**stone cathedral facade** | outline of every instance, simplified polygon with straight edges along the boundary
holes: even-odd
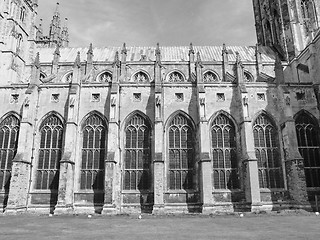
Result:
[[[92,212],[107,213],[148,212],[156,214],[179,212],[201,212],[205,214],[219,212],[275,210],[281,208],[312,208],[315,203],[315,196],[320,194],[320,141],[319,137],[320,77],[320,0],[253,0],[258,44],[252,47],[220,46],[197,46],[167,47],[156,44],[152,47],[131,47],[127,46],[96,48],[91,44],[85,47],[69,47],[68,25],[62,22],[58,7],[55,12],[47,36],[37,21],[38,0],[1,0],[0,8],[0,205],[5,213],[20,211],[69,212]]]

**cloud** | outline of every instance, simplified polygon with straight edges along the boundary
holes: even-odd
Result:
[[[69,23],[71,46],[88,46],[91,42],[96,46],[118,46],[125,42],[129,45],[134,46],[154,46],[158,41],[162,45],[186,45],[192,42],[196,45],[220,45],[225,42],[229,45],[254,45],[256,41],[253,13],[251,0],[160,0],[119,0],[115,1],[111,0],[60,0],[60,7],[61,15],[69,18]],[[39,1],[39,16],[44,19],[45,29],[48,29],[55,7],[55,2],[50,0]]]

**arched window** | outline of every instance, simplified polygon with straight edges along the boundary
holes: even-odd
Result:
[[[194,131],[190,120],[183,115],[179,114],[171,120],[169,127],[169,188],[170,190],[193,189],[194,160]]]
[[[112,80],[112,74],[110,72],[106,71],[98,75],[97,80],[99,82],[111,82]]]
[[[106,124],[104,120],[97,114],[93,114],[85,120],[82,130],[82,140],[83,138],[82,147],[82,156],[80,188],[82,190],[87,190],[91,189],[98,190],[104,190],[104,161],[105,157],[106,135]]]
[[[149,82],[149,78],[147,74],[141,71],[139,72],[138,72],[135,74],[134,75],[132,80],[134,81],[132,82],[138,82],[136,83],[145,82]]]
[[[305,27],[307,32],[311,31],[316,30],[317,26],[316,12],[315,9],[314,2],[311,0],[301,0],[301,13],[303,21]]]
[[[10,115],[3,120],[0,124],[0,191],[6,190],[10,189],[9,188],[11,173],[12,161],[15,156],[17,150],[18,138],[20,122],[18,118],[13,115]]]
[[[309,116],[305,113],[301,113],[295,120],[297,136],[299,150],[301,155],[304,159],[304,168],[306,177],[306,181],[307,187],[320,187],[320,164],[319,131],[318,126],[316,122]]]
[[[253,78],[251,74],[249,72],[245,71],[244,72],[244,81],[247,82],[253,82]]]
[[[203,77],[203,81],[206,82],[218,82],[219,80],[218,75],[211,71],[208,71],[204,73]]]
[[[20,12],[20,19],[23,23],[25,19],[26,9],[25,7],[21,7]]]
[[[211,129],[212,145],[213,167],[213,185],[215,189],[234,189],[239,188],[238,169],[236,149],[236,142],[235,127],[232,121],[228,117],[223,114],[219,114],[214,120]]]
[[[184,82],[185,80],[184,76],[179,72],[175,71],[173,72],[171,72],[168,76],[168,77],[167,81],[170,82]]]
[[[65,74],[62,79],[62,82],[67,83],[68,83],[72,82],[73,78],[73,72],[68,72],[70,73]]]
[[[64,128],[62,122],[56,115],[52,114],[46,118],[41,125],[40,130],[40,144],[39,151],[38,166],[36,174],[36,183],[35,188],[45,190],[57,190],[59,181],[59,170],[62,151],[63,132]]]
[[[279,151],[279,147],[277,131],[276,129],[267,115],[263,113],[264,114],[259,115],[255,122],[253,127],[254,141],[255,150],[256,156],[258,160],[258,164],[259,178],[260,188],[283,188],[283,176],[280,157]]]
[[[151,179],[150,166],[151,162],[150,155],[150,151],[151,141],[150,136],[151,130],[149,125],[145,118],[136,113],[130,120],[126,126],[125,131],[126,138],[125,139],[125,147],[124,170],[124,175],[123,190],[146,190],[150,188],[151,184]]]

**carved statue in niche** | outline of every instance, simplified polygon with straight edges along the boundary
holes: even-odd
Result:
[[[25,107],[29,107],[30,103],[30,101],[29,97],[26,97],[23,104],[24,104]]]
[[[69,101],[69,107],[72,108],[75,106],[75,98],[73,97],[71,97]]]
[[[116,97],[112,97],[111,100],[111,106],[114,107],[116,106]]]
[[[158,96],[156,98],[156,106],[160,106],[161,104],[161,98],[162,97]]]
[[[289,106],[290,106],[290,104],[291,100],[289,96],[286,96],[285,101],[286,105]]]
[[[201,106],[205,105],[205,98],[200,98],[200,105],[203,105]]]

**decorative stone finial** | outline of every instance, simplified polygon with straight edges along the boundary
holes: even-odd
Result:
[[[80,53],[78,50],[77,55],[77,56],[74,63],[74,67],[76,67],[80,68],[81,66]]]

